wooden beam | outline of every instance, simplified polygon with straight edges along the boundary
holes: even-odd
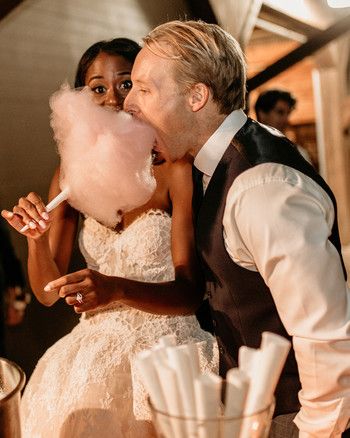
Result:
[[[325,25],[323,28],[318,28],[285,14],[270,7],[263,3],[260,11],[259,18],[264,19],[273,23],[294,31],[299,33],[305,35],[308,39],[316,34],[320,29],[324,29]]]
[[[249,92],[260,86],[266,82],[284,71],[299,62],[306,57],[311,55],[318,50],[333,40],[339,37],[350,30],[350,14],[336,21],[336,22],[327,29],[319,32],[305,43],[295,49],[269,66],[265,69],[247,81],[247,88]]]
[[[304,35],[289,29],[283,26],[278,25],[267,20],[259,18],[257,18],[255,22],[255,26],[268,32],[271,33],[278,35],[284,38],[294,40],[299,42],[300,43],[304,43],[307,41],[307,37]]]
[[[3,18],[23,1],[24,0],[1,0],[0,5],[0,20]]]

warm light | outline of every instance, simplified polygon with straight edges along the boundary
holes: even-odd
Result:
[[[333,8],[341,8],[350,7],[350,0],[327,0],[328,5]]]

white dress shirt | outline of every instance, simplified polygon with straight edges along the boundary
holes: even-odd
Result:
[[[235,179],[228,193],[223,220],[224,239],[227,251],[233,261],[244,268],[259,272],[270,290],[280,317],[287,331],[292,337],[302,388],[298,395],[302,406],[294,421],[298,425],[300,438],[313,437],[321,438],[340,437],[350,418],[350,292],[345,282],[338,252],[329,240],[334,219],[334,210],[332,202],[326,192],[309,177],[290,167],[274,163],[264,163],[247,170]],[[204,173],[204,189],[208,183],[231,140],[247,120],[243,111],[233,111],[197,154],[194,165]]]

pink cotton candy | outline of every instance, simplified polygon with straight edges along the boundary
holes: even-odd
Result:
[[[70,89],[66,84],[50,98],[50,104],[52,111],[51,122],[61,159],[60,180],[60,186],[62,190],[68,187],[69,191],[68,201],[74,208],[108,226],[113,227],[120,219],[120,213],[129,211],[144,204],[151,198],[156,186],[156,182],[152,172],[151,151],[155,141],[155,133],[152,128],[122,111],[117,112],[110,108],[97,105],[93,100],[92,91],[88,88],[79,91]]]

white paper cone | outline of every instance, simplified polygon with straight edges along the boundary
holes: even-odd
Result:
[[[238,419],[243,415],[245,403],[248,392],[250,380],[247,374],[243,371],[236,368],[232,368],[227,372],[226,377],[225,406],[224,416],[228,418],[236,417],[237,421],[228,422],[224,421],[224,430],[223,437],[228,438],[239,437],[240,429],[243,421]]]
[[[245,346],[241,346],[239,350],[238,361],[239,365],[239,369],[243,371],[250,377],[253,375],[255,366],[255,362],[257,358],[257,355],[259,350],[255,349]]]
[[[178,388],[179,388],[176,373],[172,368],[166,365],[158,360],[156,360],[155,363],[157,371],[162,388],[163,393],[166,395],[166,399],[167,411],[170,416],[170,421],[172,429],[172,436],[175,438],[186,438],[186,431],[184,422],[179,419],[171,417],[172,416],[183,416],[183,407]]]
[[[183,408],[183,414],[185,417],[194,418],[196,417],[196,412],[194,388],[194,380],[191,368],[189,351],[186,344],[178,347],[173,347],[167,348],[167,353],[170,365],[174,370],[177,376],[178,386]],[[186,438],[192,438],[197,437],[197,428],[195,422],[191,421],[186,421]]]
[[[251,383],[246,403],[245,414],[249,415],[266,408],[272,401],[274,392],[290,348],[290,342],[286,339],[275,334],[265,332],[262,342],[263,348],[257,351],[257,355],[254,360],[254,367],[251,371]],[[249,420],[248,418],[244,423],[243,430],[241,434],[241,438],[251,438]]]
[[[222,378],[213,373],[207,373],[197,377],[195,381],[195,396],[197,412],[197,418],[200,420],[204,420],[203,422],[199,421],[198,428],[198,434],[199,438],[219,438],[219,421],[205,421],[210,419],[214,420],[220,416],[221,394]]]
[[[144,385],[153,405],[158,411],[165,412],[167,411],[167,406],[165,401],[165,397],[163,393],[162,387],[159,380],[158,374],[155,369],[151,351],[143,351],[137,355],[135,359],[135,364],[140,375],[142,382]],[[163,433],[167,438],[172,436],[171,427],[167,418],[162,418],[159,422],[159,427]]]
[[[166,409],[165,397],[164,397],[158,375],[155,369],[154,363],[151,352],[147,351],[143,351],[136,356],[135,360],[135,364],[139,372],[143,383],[145,387],[151,398],[151,400],[156,409],[164,412]]]
[[[156,409],[162,412],[167,412],[166,396],[163,392],[162,388],[152,355],[152,351],[143,351],[138,354],[135,359],[135,363],[143,383],[151,399],[152,403]],[[173,438],[172,430],[167,418],[162,418],[159,423],[159,427],[167,438]]]

